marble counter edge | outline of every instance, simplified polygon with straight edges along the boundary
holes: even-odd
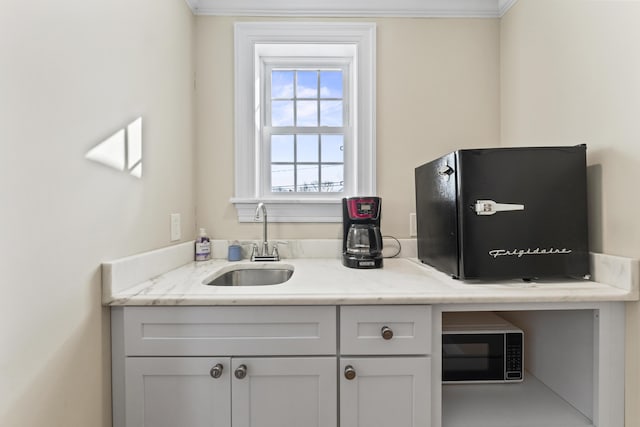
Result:
[[[401,295],[389,296],[353,295],[348,296],[340,295],[271,295],[213,296],[171,297],[152,297],[116,298],[108,304],[113,307],[122,306],[245,306],[278,305],[286,306],[297,305],[377,305],[384,304],[405,305],[428,304],[496,304],[523,303],[582,303],[621,302],[637,300],[625,292],[600,294],[596,293],[570,296],[547,295],[525,296],[509,296],[488,294],[484,296],[445,295],[439,296],[405,296]]]

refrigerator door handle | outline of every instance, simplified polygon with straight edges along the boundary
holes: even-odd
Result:
[[[524,210],[525,208],[524,204],[498,203],[492,200],[477,200],[475,206],[475,211],[477,215],[493,215],[498,212],[511,211],[517,211]]]

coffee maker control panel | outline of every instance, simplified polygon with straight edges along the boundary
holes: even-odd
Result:
[[[379,206],[378,200],[373,198],[369,199],[359,198],[353,198],[351,199],[347,199],[348,202],[349,218],[359,220],[368,219],[374,220],[378,219],[380,211]]]

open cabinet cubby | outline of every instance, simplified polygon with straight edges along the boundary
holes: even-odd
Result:
[[[441,398],[441,427],[541,427],[624,426],[623,402],[624,398],[624,310],[612,316],[613,311],[608,304],[600,308],[588,308],[556,309],[549,304],[548,308],[520,309],[496,308],[493,312],[524,331],[524,381],[516,383],[441,384],[441,344],[438,349],[439,357],[438,369]],[[444,307],[441,312],[454,311],[467,311],[457,307],[451,311]],[[441,328],[442,316],[433,321],[439,323]],[[478,311],[489,311],[478,307]],[[606,317],[601,319],[602,312]],[[439,425],[436,418],[435,426]]]

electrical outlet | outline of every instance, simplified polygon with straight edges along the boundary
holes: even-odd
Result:
[[[416,213],[410,213],[409,218],[409,236],[412,237],[416,237],[417,235],[417,230]]]
[[[174,213],[170,215],[170,241],[176,241],[181,239],[181,215],[178,213]]]

